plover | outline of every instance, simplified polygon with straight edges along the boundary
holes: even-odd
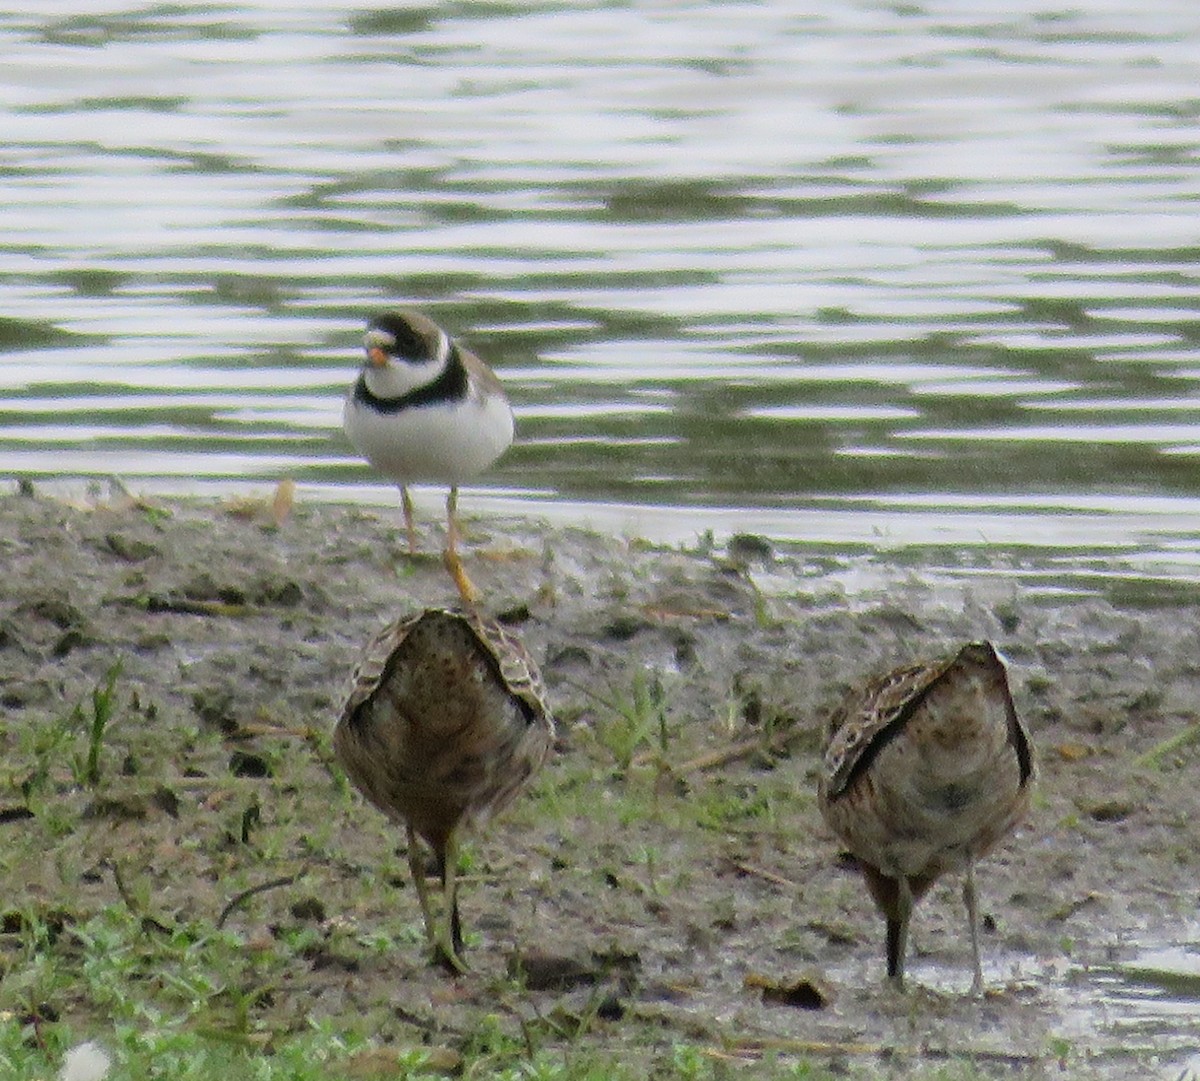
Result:
[[[345,402],[342,425],[353,446],[381,473],[399,483],[409,550],[415,554],[417,543],[409,485],[423,481],[448,485],[445,562],[465,603],[474,605],[479,597],[464,569],[458,552],[460,530],[457,518],[458,486],[489,468],[512,443],[514,427],[512,411],[499,379],[481,359],[457,343],[431,319],[416,311],[400,310],[375,317],[369,322],[364,339],[366,361]]]

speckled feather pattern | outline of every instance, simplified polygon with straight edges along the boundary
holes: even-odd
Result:
[[[371,641],[355,671],[352,686],[335,731],[334,749],[351,779],[374,805],[397,821],[410,823],[436,849],[461,823],[481,824],[512,801],[548,756],[553,740],[553,727],[538,669],[518,638],[494,622],[476,614],[449,609],[429,609],[391,624]]]
[[[901,667],[852,691],[829,721],[829,739],[818,793],[822,815],[855,856],[888,876],[920,879],[924,884],[983,855],[1018,824],[1028,808],[1033,765],[1030,743],[1013,707],[1004,663],[989,643],[973,643],[932,662]]]
[[[870,680],[850,692],[839,708],[832,713],[826,725],[827,747],[824,762],[825,790],[829,798],[836,798],[843,790],[863,755],[889,726],[899,721],[906,709],[911,708],[923,692],[943,675],[957,655],[951,655],[936,661],[903,666]]]

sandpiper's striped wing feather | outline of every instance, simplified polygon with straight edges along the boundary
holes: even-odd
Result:
[[[510,802],[548,758],[554,744],[554,727],[538,668],[518,638],[498,624],[471,611],[431,607],[391,624],[370,641],[354,674],[352,687],[334,733],[334,749],[347,773],[368,799],[390,816],[409,823],[430,842],[464,820],[480,825]]]
[[[495,621],[483,617],[472,611],[459,613],[473,631],[479,643],[490,655],[495,663],[497,671],[509,692],[524,702],[534,716],[549,719],[545,688],[539,669],[521,640]]]
[[[395,621],[382,629],[366,645],[351,675],[350,685],[340,719],[346,721],[378,690],[390,659],[411,631],[427,615],[426,611],[421,611]]]
[[[949,669],[957,657],[957,653],[935,661],[904,666],[872,679],[852,691],[830,717],[827,728],[828,742],[824,760],[822,789],[828,799],[836,798],[846,787],[863,755],[895,724],[901,722],[906,713]]]
[[[531,715],[543,723],[551,723],[544,685],[539,669],[521,640],[507,631],[498,623],[475,612],[448,608],[428,608],[393,622],[376,634],[367,645],[354,671],[342,714],[343,719],[349,717],[378,690],[392,658],[414,628],[425,618],[440,616],[459,620],[470,629],[481,648],[491,659],[500,678],[509,692],[525,704]]]

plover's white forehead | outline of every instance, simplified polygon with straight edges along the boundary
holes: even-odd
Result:
[[[390,352],[395,348],[396,341],[393,335],[381,328],[373,327],[368,329],[364,335],[364,346],[368,351],[377,348]]]

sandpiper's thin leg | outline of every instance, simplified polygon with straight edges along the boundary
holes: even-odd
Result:
[[[410,493],[407,485],[400,485],[402,507],[410,556],[417,554],[418,549],[417,536],[414,519],[414,509]]]
[[[887,963],[888,977],[898,989],[903,987],[909,923],[914,903],[910,885],[906,877],[900,876],[897,880],[896,916],[887,920]]]
[[[407,825],[408,859],[424,921],[427,939],[431,948],[437,949],[436,926],[432,909],[425,873],[424,851],[411,825]]]
[[[443,898],[441,930],[438,948],[442,961],[453,971],[464,973],[469,970],[459,955],[462,947],[461,926],[457,907],[456,884],[458,844],[456,835],[452,832],[446,843],[445,850],[441,855],[441,873],[443,888]]]
[[[970,860],[967,864],[966,874],[963,886],[963,898],[968,914],[970,938],[973,955],[974,975],[971,991],[974,996],[982,996],[984,989],[978,928],[977,895],[974,874],[974,861]]]
[[[458,552],[458,545],[460,533],[457,517],[457,486],[451,486],[447,498],[447,546],[444,556],[445,566],[452,577],[463,601],[466,606],[473,608],[478,604],[480,597],[478,591],[467,575]]]

